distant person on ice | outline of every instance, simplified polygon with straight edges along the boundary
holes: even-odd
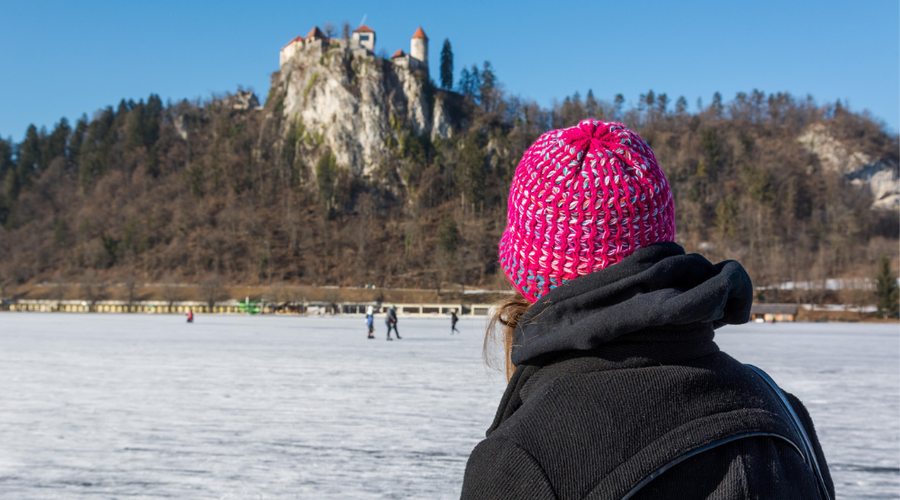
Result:
[[[451,336],[454,332],[459,333],[459,331],[456,327],[458,320],[456,309],[452,309],[450,315],[451,313]]]
[[[375,339],[374,332],[374,308],[372,305],[368,305],[366,309],[366,321],[368,332],[368,336],[367,338],[371,339]]]
[[[392,305],[387,311],[386,314],[387,336],[387,340],[392,340],[391,335],[391,329],[395,332],[397,339],[401,339],[401,338],[397,329],[397,321],[396,305]]]
[[[497,307],[485,343],[487,356],[492,338],[502,344],[509,383],[485,440],[476,446],[466,465],[462,499],[834,499],[834,486],[810,416],[798,398],[780,391],[769,377],[721,352],[713,339],[717,327],[748,322],[754,289],[744,268],[734,260],[713,264],[699,254],[687,254],[676,242],[674,201],[666,178],[647,142],[621,124],[586,120],[576,126],[543,134],[525,153],[513,176],[508,205],[508,223],[499,245],[499,263],[517,293]]]
[[[192,323],[194,318],[194,316],[192,310],[193,309],[189,309],[186,315],[187,317],[187,323]]]

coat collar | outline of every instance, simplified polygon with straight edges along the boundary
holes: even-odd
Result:
[[[752,282],[743,267],[735,261],[725,261],[714,265],[698,254],[685,254],[683,248],[674,243],[661,243],[639,249],[618,263],[602,270],[573,280],[551,291],[530,307],[519,322],[513,337],[512,360],[516,366],[536,358],[565,351],[590,351],[617,340],[656,330],[689,331],[694,329],[672,329],[664,327],[695,325],[706,331],[728,324],[738,324],[748,322],[753,293]]]

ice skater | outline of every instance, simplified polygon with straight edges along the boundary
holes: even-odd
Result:
[[[456,328],[456,326],[459,318],[458,318],[456,309],[452,309],[450,315],[451,313],[451,334],[452,336],[455,331],[457,334],[461,332]]]
[[[397,329],[397,322],[396,305],[392,305],[387,311],[386,315],[387,335],[387,340],[390,341],[392,340],[391,335],[391,328],[395,332],[397,340],[401,339],[401,338]]]
[[[375,339],[374,332],[374,309],[372,305],[368,305],[366,309],[366,322],[368,330],[368,334],[367,339]]]
[[[189,309],[186,315],[187,317],[187,323],[193,323],[194,315],[192,311],[192,309]]]

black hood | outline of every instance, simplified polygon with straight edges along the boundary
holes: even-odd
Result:
[[[728,324],[746,323],[749,319],[753,290],[749,276],[740,264],[734,261],[725,261],[714,265],[699,254],[685,254],[683,248],[674,243],[661,243],[639,249],[618,263],[602,270],[573,280],[551,291],[530,307],[520,321],[514,333],[511,361],[517,365],[549,353],[576,350],[592,350],[632,332],[672,325],[712,325],[713,329]]]

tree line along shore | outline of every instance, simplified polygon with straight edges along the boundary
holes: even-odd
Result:
[[[732,258],[743,262],[757,288],[758,302],[877,304],[877,290],[831,291],[820,287],[786,290],[776,285],[787,282],[820,282],[832,278],[878,278],[886,261],[889,275],[898,268],[898,209],[883,204],[864,174],[874,168],[897,169],[899,139],[874,117],[838,102],[821,104],[810,98],[752,90],[727,100],[718,93],[689,107],[687,100],[652,91],[628,100],[621,94],[605,99],[577,92],[547,108],[508,92],[489,62],[466,68],[459,82],[420,82],[428,92],[442,93],[454,127],[447,138],[417,135],[403,116],[389,116],[388,156],[364,175],[341,163],[315,130],[307,130],[284,110],[285,89],[274,86],[261,109],[242,109],[227,94],[204,100],[163,103],[156,95],[140,101],[125,100],[70,123],[64,119],[50,130],[28,127],[22,143],[0,138],[0,295],[10,300],[53,296],[56,283],[194,283],[196,289],[248,286],[261,289],[342,286],[345,291],[360,283],[372,283],[387,294],[387,287],[434,290],[434,303],[454,289],[477,288],[503,289],[503,278],[496,265],[496,245],[504,226],[509,179],[524,149],[546,130],[573,125],[585,117],[622,121],[650,143],[673,188],[676,204],[678,242],[689,252],[700,252],[713,261]],[[835,159],[814,148],[809,136],[848,157],[872,159],[852,172],[833,166]],[[352,62],[331,68],[354,82]],[[65,290],[64,295],[84,299],[84,285]],[[123,287],[107,287],[106,293],[120,297]],[[156,298],[161,291],[133,286]]]
[[[248,301],[262,313],[277,314],[360,314],[369,303],[384,308],[396,303],[404,314],[444,315],[454,308],[462,315],[486,316],[494,303],[508,296],[509,291],[485,290],[465,290],[458,285],[447,285],[439,294],[437,289],[377,289],[369,287],[323,287],[279,285],[271,286],[224,286],[219,284],[133,283],[42,283],[23,287],[17,298],[0,300],[0,311],[28,312],[127,313],[182,314],[190,309],[197,313],[246,314]],[[880,288],[889,290],[888,295],[874,304],[864,303],[838,302],[829,305],[815,304],[776,304],[755,302],[750,317],[780,321],[845,321],[850,322],[897,321],[897,311],[889,309],[896,301],[897,287],[875,282],[873,291],[866,292],[868,296],[883,294]],[[860,296],[858,291],[835,293],[834,298]]]

